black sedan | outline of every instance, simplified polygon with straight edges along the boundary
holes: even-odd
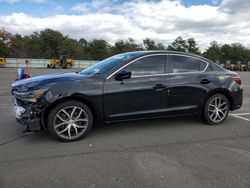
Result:
[[[199,56],[186,53],[166,51],[141,51],[137,52],[130,52],[116,55],[100,62],[80,72],[75,73],[55,74],[35,77],[24,80],[18,81],[12,84],[13,104],[13,108],[17,119],[23,124],[27,125],[27,129],[31,131],[40,131],[44,129],[48,129],[51,135],[61,141],[75,141],[85,136],[94,124],[99,125],[105,123],[128,120],[152,118],[157,118],[169,116],[190,115],[197,115],[210,125],[216,125],[222,123],[227,117],[230,110],[236,110],[242,106],[243,91],[241,85],[241,80],[237,73],[226,70],[209,60]]]

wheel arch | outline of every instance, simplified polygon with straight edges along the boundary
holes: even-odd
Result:
[[[90,109],[93,114],[93,118],[94,122],[93,123],[94,125],[98,125],[100,118],[97,110],[94,104],[85,96],[81,94],[74,94],[76,95],[67,96],[59,99],[53,102],[48,106],[45,109],[42,114],[41,121],[43,127],[46,128],[47,128],[47,119],[48,115],[52,109],[56,107],[59,104],[63,102],[72,100],[74,101],[78,101],[87,105]]]
[[[217,94],[221,94],[225,96],[228,100],[229,102],[229,106],[230,110],[232,110],[233,104],[233,99],[230,93],[231,92],[223,88],[219,88],[221,89],[216,89],[209,92],[208,92],[202,105],[202,109],[201,113],[202,111],[201,115],[203,113],[205,105],[206,105],[206,101],[213,95]]]

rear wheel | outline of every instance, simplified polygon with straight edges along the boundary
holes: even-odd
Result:
[[[91,111],[88,106],[80,102],[76,101],[67,101],[65,102],[60,104],[50,111],[48,118],[48,129],[50,134],[55,138],[61,141],[68,142],[79,140],[85,136],[91,128],[93,124],[93,116]]]
[[[221,123],[227,118],[229,111],[229,103],[228,98],[221,94],[215,94],[210,97],[207,102],[204,109],[203,116],[206,122],[211,125],[217,125]]]

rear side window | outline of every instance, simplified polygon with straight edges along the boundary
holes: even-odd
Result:
[[[163,74],[165,71],[166,56],[164,55],[157,55],[155,56],[151,56],[142,58],[134,62],[123,69],[123,70],[131,72],[132,76],[142,75],[146,75]]]
[[[196,72],[203,71],[206,67],[207,65],[208,64],[195,58],[183,56],[172,56],[173,68],[173,73],[179,73],[192,72]]]
[[[180,56],[172,56],[173,68],[173,73],[191,72],[195,72],[200,71],[200,67],[199,62],[198,60],[190,57]]]

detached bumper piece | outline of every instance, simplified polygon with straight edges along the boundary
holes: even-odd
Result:
[[[41,114],[43,110],[41,110],[41,106],[36,104],[26,103],[25,103],[20,100],[16,98],[14,98],[13,101],[13,111],[15,115],[17,120],[22,124],[27,126],[27,127],[26,131],[39,131],[43,130],[43,127],[41,123]]]

